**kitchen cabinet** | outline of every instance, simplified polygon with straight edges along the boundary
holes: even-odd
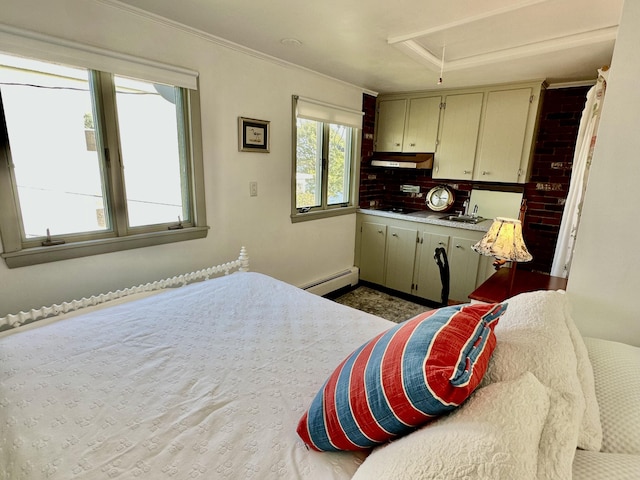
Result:
[[[376,133],[375,150],[383,152],[402,152],[402,147],[405,121],[405,117],[407,106],[407,99],[392,99],[379,101],[377,106]]]
[[[387,242],[386,272],[384,284],[387,287],[398,291],[410,294],[412,293],[414,265],[415,261],[417,237],[417,228],[405,228],[393,226],[389,226],[387,233]]]
[[[432,178],[437,179],[516,183],[525,183],[529,177],[534,136],[540,105],[542,82],[523,83],[459,90],[444,90],[435,95],[424,92],[405,94],[390,94],[379,97],[376,125],[376,150],[382,152],[435,152]]]
[[[435,97],[421,97],[409,99],[409,107],[405,131],[403,138],[403,151],[410,153],[433,152],[436,150],[439,121],[441,101],[441,96]]]
[[[439,145],[435,155],[432,177],[437,178],[471,180],[473,175],[474,166],[483,101],[483,93],[469,93],[465,94],[446,95]]]
[[[361,243],[360,256],[361,260],[360,271],[360,279],[366,281],[382,285],[384,284],[386,243],[387,225],[383,223],[373,222],[363,222],[361,226]]]
[[[495,182],[508,182],[515,183],[520,182],[526,172],[530,155],[531,140],[526,137],[533,130],[528,130],[529,114],[535,99],[533,88],[526,88],[497,90],[488,92],[486,105],[483,117],[483,124],[478,147],[478,153],[476,157],[474,179]]]
[[[440,247],[444,248],[448,257],[449,249],[449,242],[450,238],[448,235],[436,234],[422,230],[420,236],[420,242],[418,246],[418,257],[416,265],[415,274],[414,294],[418,296],[440,302],[442,290],[442,284],[440,274],[440,270],[434,258],[435,249]]]
[[[439,96],[424,96],[412,98],[396,98],[380,100],[377,107],[376,133],[375,150],[381,152],[398,152],[411,153],[434,152],[436,148],[438,131],[441,99]]]
[[[485,232],[481,231],[427,224],[421,221],[399,219],[375,215],[358,213],[356,231],[356,264],[360,270],[360,279],[395,290],[440,303],[442,286],[438,267],[434,259],[435,248],[442,246],[447,250],[450,270],[450,289],[449,300],[468,303],[468,296],[472,291],[492,274],[490,257],[484,257],[471,250],[471,246],[481,239]]]
[[[476,288],[479,265],[481,256],[470,248],[475,244],[477,240],[461,237],[451,237],[451,243],[450,252],[448,256],[450,269],[450,277],[455,280],[450,283],[450,291],[449,298],[461,301],[468,301],[467,296]]]

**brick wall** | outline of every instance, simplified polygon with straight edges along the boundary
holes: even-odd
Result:
[[[517,267],[549,273],[551,269],[556,243],[569,186],[576,139],[587,93],[590,87],[579,87],[547,90],[544,97],[534,151],[532,170],[530,180],[525,186],[525,197],[527,201],[527,211],[523,228],[523,234],[528,247],[534,258],[531,262]]]
[[[563,210],[569,184],[576,138],[588,86],[547,90],[544,96],[535,146],[530,180],[524,187],[524,196],[527,200],[528,209],[523,228],[526,243],[534,258],[531,263],[521,264],[518,268],[546,272],[550,271]],[[473,182],[432,180],[431,170],[411,170],[371,167],[370,160],[373,153],[373,139],[375,127],[375,97],[364,94],[363,99],[363,109],[364,113],[359,204],[361,208],[403,208],[407,210],[426,209],[424,194],[434,186],[445,183],[453,189],[456,197],[452,210],[462,210],[462,204],[468,198],[473,187]],[[403,184],[420,185],[422,194],[401,193],[399,186]]]

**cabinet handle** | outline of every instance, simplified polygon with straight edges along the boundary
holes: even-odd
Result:
[[[400,143],[395,143],[395,146],[399,147],[400,145]]]
[[[438,245],[444,246],[446,244],[443,242],[438,242]]]
[[[379,230],[376,232],[381,234],[384,232],[381,230]]]
[[[490,172],[488,171],[482,171],[482,175],[490,175]]]
[[[468,175],[466,174],[471,174],[471,171],[469,170],[465,170],[464,169],[463,174]]]
[[[393,232],[392,236],[397,237],[398,237],[398,234],[394,233]]]
[[[412,147],[415,147],[416,145],[416,143],[410,143],[411,148]]]
[[[463,248],[462,245],[456,245],[455,248],[459,249]]]

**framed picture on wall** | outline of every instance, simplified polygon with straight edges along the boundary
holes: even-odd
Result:
[[[270,122],[266,121],[242,117],[238,117],[239,139],[239,151],[248,152],[256,152],[269,153]]]

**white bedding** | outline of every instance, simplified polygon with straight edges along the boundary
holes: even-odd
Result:
[[[592,417],[599,412],[584,396],[594,395],[589,359],[580,360],[587,348],[573,348],[582,340],[574,334],[562,294],[539,292],[513,298],[496,331],[498,342],[482,389],[454,415],[373,452],[363,464],[365,454],[308,451],[295,433],[296,424],[329,374],[354,348],[395,324],[337,304],[255,272],[235,274],[91,311],[79,312],[0,333],[0,480],[201,479],[350,479],[362,463],[358,478],[367,478],[389,463],[388,455],[398,449],[408,452],[422,444],[433,450],[432,455],[412,455],[410,460],[427,462],[435,479],[444,471],[443,461],[461,478],[493,478],[493,462],[483,461],[499,452],[503,471],[519,471],[518,478],[569,479],[573,460],[573,479],[591,480],[593,472],[605,472],[613,478],[631,479],[640,465],[637,455],[575,451],[580,436],[587,444],[599,440]],[[612,436],[619,423],[609,423],[603,445],[615,446]],[[507,419],[506,412],[517,413],[532,407],[526,418]],[[522,399],[538,395],[540,403],[524,402],[522,408],[510,408]],[[457,459],[473,454],[478,460],[467,468]],[[396,478],[402,478],[409,460],[402,460]],[[456,442],[456,452],[445,449],[446,438]],[[467,436],[455,426],[461,423],[472,427]],[[615,406],[601,408],[601,416],[617,410]],[[635,408],[637,393],[625,405]],[[588,343],[590,356],[595,358],[593,342]],[[502,414],[496,406],[507,402]]]
[[[130,478],[143,479],[254,479],[287,478],[350,479],[363,459],[361,455],[350,453],[320,453],[306,450],[294,431],[298,420],[328,374],[353,348],[394,324],[385,320],[333,303],[257,273],[238,273],[94,312],[0,334],[0,361],[2,376],[0,383],[0,459],[2,480],[41,479],[53,480]]]

